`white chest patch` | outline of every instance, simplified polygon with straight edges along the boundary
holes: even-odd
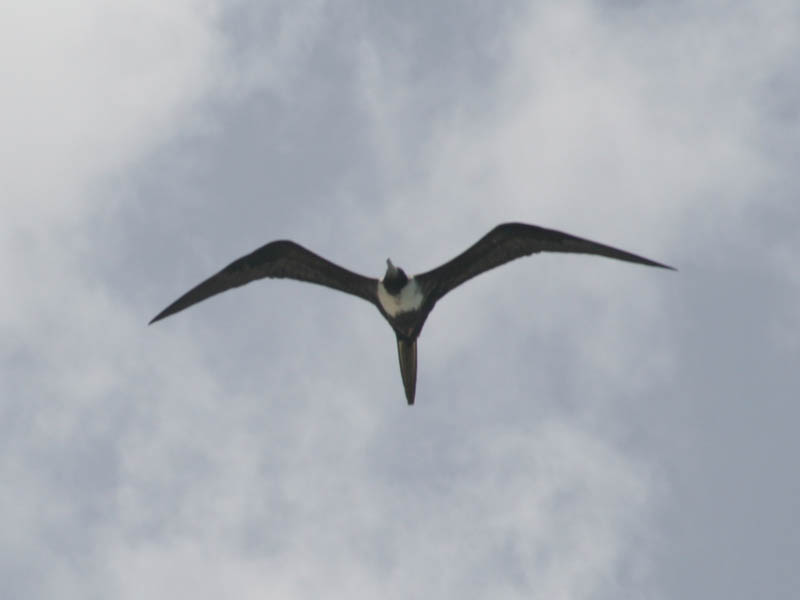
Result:
[[[401,313],[410,312],[417,309],[422,305],[423,299],[423,295],[415,279],[411,278],[398,295],[392,295],[386,290],[382,281],[378,282],[378,299],[385,312],[390,316],[394,317]]]

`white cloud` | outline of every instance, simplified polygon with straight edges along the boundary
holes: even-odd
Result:
[[[652,592],[647,569],[659,469],[635,457],[623,443],[632,426],[624,414],[635,402],[664,399],[663,381],[677,373],[681,354],[661,317],[672,301],[663,293],[670,274],[585,258],[538,259],[535,275],[518,263],[454,293],[433,315],[421,343],[419,407],[405,408],[390,333],[375,315],[345,312],[335,300],[304,285],[270,293],[269,309],[214,323],[190,317],[147,329],[133,302],[98,277],[89,222],[114,200],[98,196],[97,189],[177,138],[214,129],[217,116],[266,93],[291,106],[306,66],[323,55],[331,21],[344,28],[357,89],[330,86],[360,108],[374,154],[352,157],[381,170],[375,184],[383,202],[363,239],[402,242],[410,269],[430,267],[459,251],[497,221],[514,219],[554,226],[683,266],[704,237],[720,226],[743,230],[743,217],[776,167],[762,141],[776,127],[761,103],[764,85],[799,48],[790,3],[666,8],[612,14],[583,3],[543,3],[495,31],[485,49],[497,71],[485,80],[459,62],[459,77],[418,76],[425,63],[424,39],[383,45],[361,13],[335,20],[327,3],[226,4],[186,0],[172,3],[89,3],[68,7],[19,4],[0,23],[5,93],[2,113],[4,186],[0,272],[10,291],[0,296],[2,478],[13,485],[1,499],[0,579],[26,597],[210,597],[429,596],[550,598],[639,597]],[[224,316],[238,298],[259,310],[269,293],[249,289],[202,311]],[[770,250],[777,270],[792,262],[790,244]],[[304,133],[310,158],[324,129]],[[342,192],[353,221],[367,220]],[[311,157],[297,178],[311,177],[315,166]],[[324,213],[309,228],[332,229]]]
[[[491,215],[506,215],[569,227],[590,236],[598,232],[616,239],[646,240],[653,252],[669,241],[677,225],[699,205],[716,215],[736,215],[769,174],[769,164],[755,143],[763,115],[759,91],[797,41],[789,37],[782,10],[756,11],[751,5],[712,17],[714,29],[701,14],[666,27],[654,21],[616,22],[577,3],[545,3],[517,23],[509,64],[496,95],[496,109],[487,117],[467,114],[440,128],[433,196],[457,196],[469,215],[478,204],[484,221]]]
[[[259,476],[259,470],[251,468],[259,458],[239,447],[227,454],[223,468],[212,477],[196,477],[192,496],[182,503],[184,510],[171,519],[180,523],[192,516],[185,507],[211,502],[214,510],[196,514],[194,520],[157,540],[107,539],[109,577],[118,584],[121,598],[143,593],[158,598],[180,587],[199,598],[212,597],[224,589],[248,598],[285,592],[295,597],[317,597],[321,592],[367,598],[377,595],[395,598],[432,594],[456,594],[460,597],[586,598],[609,585],[609,572],[619,571],[623,555],[632,571],[622,571],[616,584],[637,585],[641,561],[629,555],[647,499],[648,472],[585,432],[563,423],[550,422],[513,437],[479,433],[471,445],[438,447],[445,457],[419,450],[401,459],[408,477],[404,482],[384,473],[370,473],[363,453],[383,455],[387,449],[379,438],[342,456],[328,456],[315,444],[314,456],[300,461],[278,481]],[[276,487],[287,495],[288,507],[275,504]],[[430,481],[424,472],[432,466],[439,475]],[[237,470],[236,477],[225,477],[227,467]],[[213,484],[220,476],[226,485]]]
[[[225,45],[215,28],[215,12],[211,3],[186,1],[170,3],[118,3],[86,2],[79,4],[17,4],[3,19],[4,71],[7,91],[3,113],[5,137],[4,165],[11,176],[4,203],[13,210],[13,226],[35,229],[49,218],[64,219],[81,212],[91,195],[89,186],[93,179],[123,167],[157,144],[175,134],[185,123],[180,116],[210,92],[218,77]]]

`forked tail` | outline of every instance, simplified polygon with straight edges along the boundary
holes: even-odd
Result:
[[[402,378],[408,405],[413,405],[415,397],[416,371],[417,369],[417,347],[416,340],[410,340],[397,338],[399,362]]]

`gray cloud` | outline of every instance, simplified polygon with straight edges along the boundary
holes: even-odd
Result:
[[[597,2],[510,4],[498,13],[465,2],[380,7],[319,2],[140,4],[89,6],[40,18],[21,7],[4,21],[6,96],[0,271],[9,291],[0,296],[0,479],[0,587],[8,597],[373,597],[786,597],[796,588],[797,536],[791,529],[798,480],[793,470],[799,283],[792,260],[797,254],[797,14],[791,2],[684,4]],[[377,275],[387,255],[414,273],[458,253],[497,222],[513,219],[553,226],[676,264],[677,275],[586,257],[537,257],[512,264],[466,285],[440,303],[420,340],[419,405],[410,411],[403,402],[392,334],[368,305],[303,283],[266,282],[230,292],[149,328],[143,324],[168,301],[233,258],[271,239],[290,237],[356,270]]]

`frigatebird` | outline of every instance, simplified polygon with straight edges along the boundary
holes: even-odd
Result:
[[[443,296],[466,281],[484,272],[521,257],[541,252],[558,252],[592,254],[650,266],[676,270],[670,266],[606,245],[558,231],[524,223],[505,223],[496,227],[461,254],[435,269],[410,277],[388,259],[384,277],[380,280],[363,276],[332,263],[294,242],[287,240],[273,241],[238,259],[187,292],[153,318],[151,324],[217,294],[262,278],[288,278],[318,284],[357,296],[373,304],[390,324],[396,335],[400,369],[408,405],[414,405],[417,367],[417,339],[430,312]]]

